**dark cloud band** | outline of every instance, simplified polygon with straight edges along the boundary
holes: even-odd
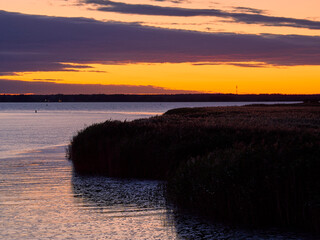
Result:
[[[101,11],[112,12],[127,14],[152,15],[161,16],[189,17],[200,16],[208,16],[225,18],[230,19],[234,21],[249,24],[259,24],[269,26],[282,26],[299,28],[314,29],[320,29],[320,22],[302,19],[279,17],[270,16],[262,15],[263,11],[256,9],[239,7],[233,8],[238,12],[230,12],[224,11],[217,9],[193,9],[177,7],[165,7],[153,5],[139,4],[130,4],[105,0],[81,0],[82,3],[90,4],[94,4],[98,5],[97,10]]]
[[[224,33],[206,33],[191,31],[173,30],[140,26],[141,25],[110,22],[103,22],[82,18],[68,18],[27,15],[0,11],[0,73],[9,73],[31,71],[73,71],[88,68],[87,64],[99,63],[104,64],[113,64],[146,62],[157,63],[205,62],[218,63],[262,62],[267,64],[288,66],[299,65],[320,65],[320,37],[312,36],[286,35],[259,35]]]
[[[39,94],[98,94],[161,94],[177,94],[196,93],[200,93],[195,91],[179,90],[174,90],[157,87],[148,85],[148,86],[119,85],[109,85],[87,84],[67,84],[41,81],[32,82],[11,80],[0,80],[0,94],[24,94],[28,93]],[[53,78],[48,80],[53,81]]]

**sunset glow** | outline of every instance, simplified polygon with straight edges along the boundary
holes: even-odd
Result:
[[[31,93],[37,94],[116,93],[148,94],[163,93],[235,93],[238,85],[238,93],[245,93],[320,94],[320,16],[318,12],[320,5],[319,0],[310,0],[306,2],[288,0],[260,2],[225,0],[212,2],[204,0],[192,1],[157,1],[147,0],[138,2],[130,0],[119,2],[103,0],[71,0],[67,1],[14,0],[0,2],[0,29],[4,34],[0,38],[0,94]],[[86,93],[84,85],[89,85]],[[65,84],[70,87],[66,92]]]

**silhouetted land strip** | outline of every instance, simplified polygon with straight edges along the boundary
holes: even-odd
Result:
[[[171,110],[160,116],[128,122],[110,121],[93,125],[81,131],[73,139],[69,147],[69,156],[76,172],[83,174],[100,174],[115,177],[167,179],[167,197],[179,206],[193,209],[219,221],[261,226],[278,226],[304,230],[316,233],[320,231],[320,104],[315,102],[289,105],[255,105],[239,107],[184,108]]]
[[[0,102],[60,102],[58,101],[67,102],[238,102],[242,101],[246,102],[267,101],[320,101],[320,94],[312,95],[292,95],[270,94],[261,94],[257,95],[253,94],[245,94],[241,95],[231,94],[186,94],[164,95],[123,95],[119,94],[111,95],[98,94],[94,95],[66,95],[59,94],[55,95],[0,95]]]

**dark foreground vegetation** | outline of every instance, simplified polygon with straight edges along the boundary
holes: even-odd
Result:
[[[100,174],[115,177],[166,179],[168,198],[179,206],[193,209],[212,218],[223,222],[262,226],[278,226],[309,231],[316,233],[320,233],[320,103],[311,104],[283,105],[274,105],[270,106],[258,105],[239,107],[194,108],[171,110],[161,116],[137,120],[131,122],[109,121],[91,126],[81,131],[73,138],[68,151],[76,172],[84,174]]]

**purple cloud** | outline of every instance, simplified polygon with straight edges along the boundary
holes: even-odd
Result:
[[[179,94],[196,93],[200,93],[195,91],[179,90],[173,90],[149,85],[145,86],[121,85],[110,85],[88,84],[67,84],[57,83],[51,82],[54,79],[50,79],[50,82],[39,81],[35,82],[20,81],[14,80],[0,80],[0,94],[23,94],[30,93],[42,95],[43,94],[104,94]]]
[[[262,14],[266,12],[263,10],[258,9],[254,8],[244,7],[233,7],[233,8],[236,12],[251,13],[258,14]]]
[[[67,18],[27,15],[0,11],[0,74],[30,71],[74,71],[89,68],[86,64],[96,63],[105,64],[115,64],[144,62],[157,63],[206,62],[217,63],[222,62],[226,63],[249,62],[260,62],[273,65],[289,66],[296,65],[320,65],[320,37],[314,36],[286,35],[263,35],[220,33],[206,33],[193,31],[173,30],[143,26],[136,24],[109,22],[102,22],[84,18]],[[80,64],[75,66],[69,63]]]
[[[80,2],[88,4],[94,4],[98,6],[97,10],[101,11],[128,14],[150,15],[163,16],[188,17],[201,16],[208,16],[225,18],[230,19],[234,21],[249,24],[259,24],[267,26],[293,27],[298,28],[316,29],[320,29],[320,22],[311,20],[301,19],[282,17],[278,17],[262,15],[263,11],[258,9],[239,7],[233,7],[238,12],[229,12],[217,9],[193,9],[177,7],[165,7],[153,5],[141,4],[130,4],[105,0],[81,0]]]

